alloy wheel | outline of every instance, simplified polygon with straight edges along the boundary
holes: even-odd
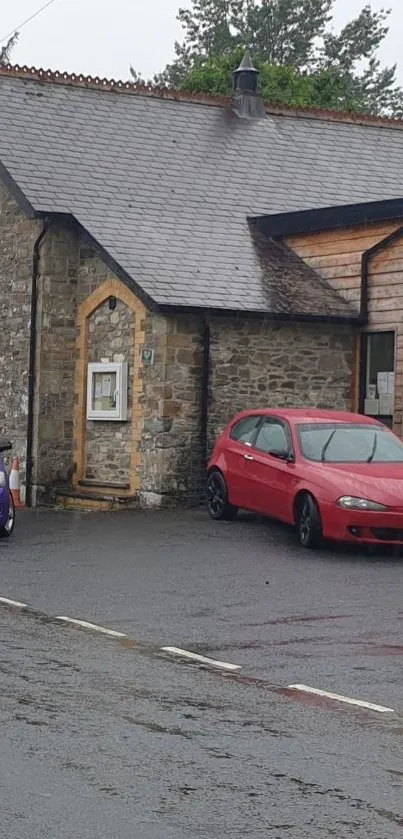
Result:
[[[213,474],[209,479],[207,489],[207,499],[209,510],[212,516],[217,517],[221,515],[224,509],[226,501],[222,484],[218,476]]]
[[[312,532],[312,520],[309,500],[307,498],[302,507],[299,520],[299,534],[301,543],[304,545],[308,544],[310,540]]]
[[[6,522],[4,526],[4,528],[7,533],[7,534],[11,534],[12,530],[13,530],[15,513],[14,510],[14,505],[12,497],[10,495],[10,501],[9,506],[8,517]]]

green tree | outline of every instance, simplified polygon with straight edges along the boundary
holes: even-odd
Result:
[[[353,111],[368,110],[355,86],[350,76],[330,68],[323,68],[312,73],[302,72],[290,65],[277,65],[258,59],[254,63],[260,74],[260,89],[263,97],[273,103],[316,108],[328,108]],[[203,92],[214,95],[226,95],[232,91],[232,72],[240,63],[244,49],[239,47],[230,53],[211,58],[195,64],[189,71],[181,83],[181,89],[191,92]]]
[[[238,53],[238,47],[249,48],[256,64],[262,72],[262,93],[275,101],[300,103],[300,99],[318,106],[399,115],[403,114],[403,91],[396,85],[396,66],[382,68],[376,54],[388,31],[387,22],[389,10],[372,11],[369,4],[337,34],[331,29],[334,0],[258,0],[193,0],[191,9],[179,9],[178,18],[185,32],[183,44],[175,43],[176,59],[153,81],[166,86],[197,90],[217,87],[223,92],[223,75],[228,62],[226,93],[230,88],[230,71],[235,68],[234,60]],[[216,71],[218,79],[212,80]]]
[[[19,36],[19,32],[15,32],[3,47],[0,47],[0,64],[6,64],[10,62],[11,54],[12,50],[16,44]]]

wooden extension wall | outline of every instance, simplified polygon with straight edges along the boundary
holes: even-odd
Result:
[[[294,250],[326,280],[346,298],[352,302],[358,310],[360,303],[361,262],[363,252],[370,248],[401,226],[401,222],[389,223],[391,222],[357,227],[349,227],[339,230],[325,231],[314,234],[289,237],[285,241]],[[403,273],[401,282],[403,283]]]
[[[361,262],[363,253],[403,225],[399,222],[379,223],[356,227],[347,227],[341,230],[324,231],[314,234],[289,237],[284,241],[292,248],[325,279],[359,310],[360,302]],[[368,330],[372,331],[395,330],[396,334],[395,430],[403,436],[402,414],[403,400],[403,237],[372,257],[369,268],[368,299],[369,311]]]

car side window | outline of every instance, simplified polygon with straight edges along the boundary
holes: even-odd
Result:
[[[232,439],[245,444],[250,444],[255,434],[257,427],[261,420],[261,416],[253,415],[242,419],[232,428],[230,435],[231,439]]]
[[[289,444],[284,427],[280,422],[274,421],[266,421],[261,426],[253,447],[265,453],[269,453],[271,451],[289,451]]]

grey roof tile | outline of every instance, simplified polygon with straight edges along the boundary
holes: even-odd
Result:
[[[70,212],[146,294],[160,304],[207,306],[254,311],[305,314],[315,299],[315,313],[352,315],[354,311],[307,266],[269,243],[253,241],[246,217],[264,215],[403,196],[403,131],[299,116],[267,115],[267,119],[254,123],[240,120],[227,108],[159,98],[114,93],[0,76],[0,160],[37,211]]]

